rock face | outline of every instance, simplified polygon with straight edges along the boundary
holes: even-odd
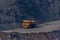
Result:
[[[0,40],[60,40],[60,30],[56,30],[58,31],[45,32],[33,33],[16,33],[18,32],[8,33],[0,32]]]
[[[60,1],[58,0],[0,0],[0,29],[2,30],[7,29],[11,29],[20,28],[21,24],[21,21],[25,19],[30,19],[39,21],[39,23],[42,23],[56,20],[60,20],[59,16],[60,18]]]

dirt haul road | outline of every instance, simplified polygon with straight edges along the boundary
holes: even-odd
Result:
[[[36,25],[40,27],[28,29],[20,28],[20,29],[8,30],[2,31],[5,32],[13,32],[26,33],[31,33],[31,32],[35,33],[42,32],[46,32],[54,30],[59,30],[60,28],[60,21],[52,21],[54,22],[50,22],[38,25]]]

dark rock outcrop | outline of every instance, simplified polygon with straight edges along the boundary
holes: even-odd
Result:
[[[0,29],[4,30],[5,29],[14,29],[12,28],[16,29],[14,28],[20,28],[21,24],[21,21],[25,19],[28,19],[40,21],[38,22],[41,23],[57,20],[60,20],[60,1],[58,0],[1,0],[0,3]]]

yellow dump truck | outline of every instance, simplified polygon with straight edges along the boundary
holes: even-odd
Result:
[[[35,21],[31,20],[23,20],[22,23],[22,27],[26,29],[29,28],[35,27],[36,26]]]

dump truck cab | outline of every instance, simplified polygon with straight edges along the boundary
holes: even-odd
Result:
[[[31,20],[23,20],[22,23],[22,27],[26,29],[28,28],[32,28],[36,26],[35,21]]]

